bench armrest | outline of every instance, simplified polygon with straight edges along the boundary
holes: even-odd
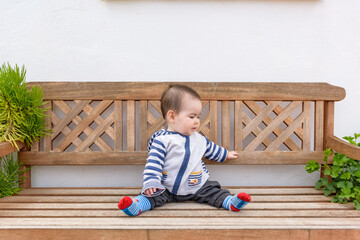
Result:
[[[18,149],[10,144],[9,142],[0,142],[0,157],[2,157],[14,152],[18,151]],[[25,144],[21,142],[17,142],[17,144],[20,150],[21,149],[25,147]]]
[[[357,146],[344,141],[333,135],[331,135],[326,138],[326,147],[330,148],[333,150],[334,150],[339,153],[344,154],[348,157],[355,159],[360,161],[360,147]]]

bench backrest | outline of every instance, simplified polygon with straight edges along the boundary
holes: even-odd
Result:
[[[325,135],[333,134],[334,120],[334,101],[342,100],[345,96],[345,89],[324,83],[208,83],[193,83],[183,83],[195,89],[202,98],[203,110],[199,132],[206,136],[211,140],[229,149],[238,151],[240,155],[237,159],[225,162],[224,164],[303,164],[312,159],[321,161]],[[161,115],[160,98],[163,91],[172,83],[162,82],[30,82],[30,86],[35,85],[44,89],[44,99],[49,102],[45,106],[49,108],[47,115],[52,116],[46,120],[54,133],[33,145],[30,151],[22,151],[19,156],[29,165],[97,165],[146,164],[148,138],[156,131],[164,127],[166,123]]]

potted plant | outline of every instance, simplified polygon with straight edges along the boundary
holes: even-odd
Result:
[[[25,79],[26,71],[24,65],[20,70],[18,66],[12,67],[8,63],[2,65],[0,69],[0,142],[6,141],[9,142],[19,150],[19,148],[15,141],[24,142],[29,148],[33,142],[33,141],[45,136],[50,130],[45,127],[45,113],[48,109],[41,107],[45,104],[43,101],[43,92],[41,88],[34,86],[29,90]]]
[[[25,79],[26,71],[24,66],[20,69],[16,64],[14,68],[8,64],[3,64],[0,68],[0,142],[9,142],[19,150],[18,141],[24,143],[30,148],[33,142],[46,135],[51,131],[45,127],[45,113],[48,109],[41,107],[45,104],[43,101],[43,91],[38,87],[33,87],[29,90]],[[0,163],[0,198],[7,196],[11,196],[21,190],[20,184],[25,180],[21,175],[30,168],[23,168],[24,164],[17,161],[16,153],[3,157]]]

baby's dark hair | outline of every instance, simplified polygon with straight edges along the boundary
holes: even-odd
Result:
[[[163,92],[161,99],[161,108],[162,114],[164,119],[166,119],[166,115],[169,110],[173,110],[176,114],[180,112],[182,98],[185,93],[187,93],[196,98],[200,100],[200,95],[193,89],[187,86],[178,84],[173,84],[175,85],[170,85],[168,89]]]

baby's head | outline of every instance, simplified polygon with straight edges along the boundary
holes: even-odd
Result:
[[[163,94],[161,100],[161,109],[163,116],[166,120],[168,124],[168,130],[175,131],[180,133],[184,135],[191,135],[199,126],[200,122],[199,120],[202,108],[202,106],[199,95],[196,91],[189,87],[184,85],[171,85]]]

